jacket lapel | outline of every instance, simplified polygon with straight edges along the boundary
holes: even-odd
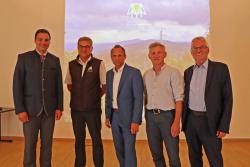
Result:
[[[111,84],[109,84],[110,86],[109,85],[110,93],[110,97],[113,97],[113,84],[114,74],[113,70],[111,70],[111,74],[109,79]]]
[[[210,84],[212,81],[213,67],[213,62],[209,60],[208,61],[208,68],[206,80],[205,91],[205,99],[207,95],[207,94]]]
[[[193,65],[187,75],[187,86],[188,84],[190,88],[190,83],[192,78],[194,66],[193,68]]]
[[[117,97],[117,99],[123,86],[124,85],[127,73],[127,68],[128,68],[127,64],[125,64],[122,72],[121,78],[119,84]]]
[[[41,71],[41,61],[39,53],[35,52],[37,51],[35,49],[33,52],[33,58],[32,56],[33,62],[32,66],[33,66],[35,70],[33,70],[38,72]]]

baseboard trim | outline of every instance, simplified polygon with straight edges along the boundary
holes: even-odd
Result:
[[[226,138],[222,140],[224,141],[222,142],[250,142],[250,138]],[[9,139],[19,141],[19,140],[23,140],[25,138],[21,136],[2,136],[1,139]],[[76,139],[72,138],[54,138],[54,141],[73,141]],[[103,139],[104,142],[113,142],[113,140],[111,139]],[[147,140],[138,139],[137,142],[147,142]],[[186,144],[186,140],[184,139],[180,139],[180,143],[181,143],[185,142]],[[91,142],[91,139],[86,139],[86,142]]]

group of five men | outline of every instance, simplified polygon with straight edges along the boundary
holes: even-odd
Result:
[[[104,163],[103,146],[101,136],[101,98],[106,92],[105,111],[106,118],[105,125],[112,129],[113,139],[117,157],[121,167],[137,167],[137,162],[135,146],[137,133],[142,120],[143,103],[145,109],[146,129],[149,146],[156,167],[167,167],[163,153],[163,141],[167,151],[170,167],[180,167],[179,148],[179,141],[180,125],[182,119],[182,129],[185,134],[188,146],[190,165],[194,167],[203,167],[202,146],[203,146],[211,167],[223,167],[222,151],[222,139],[229,131],[232,109],[232,89],[228,66],[219,62],[215,62],[208,59],[209,47],[204,37],[197,37],[192,40],[191,47],[191,53],[196,63],[184,71],[184,79],[179,71],[164,62],[167,55],[165,46],[158,42],[150,43],[148,56],[152,63],[153,67],[146,71],[143,78],[139,69],[129,66],[125,62],[127,56],[124,47],[116,44],[111,50],[111,57],[114,67],[106,73],[104,62],[92,56],[93,42],[89,37],[81,37],[78,41],[78,56],[69,63],[65,81],[71,96],[70,102],[71,114],[75,139],[75,167],[84,167],[86,163],[85,141],[87,125],[93,143],[93,159],[95,167],[103,167]],[[62,74],[59,59],[47,51],[49,47],[51,38],[50,33],[45,29],[38,29],[35,35],[36,49],[19,55],[14,74],[13,83],[13,90],[16,113],[23,124],[23,129],[25,141],[24,159],[23,163],[25,167],[36,167],[36,146],[39,130],[41,139],[40,162],[40,167],[51,167],[53,133],[55,121],[61,119],[63,108],[63,97]]]

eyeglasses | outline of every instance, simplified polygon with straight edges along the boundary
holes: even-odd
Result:
[[[190,48],[193,50],[191,51],[195,51],[199,49],[202,50],[202,49],[206,49],[209,48],[205,45],[203,45],[199,47],[194,47]]]
[[[80,45],[78,45],[78,48],[83,49],[83,48],[90,49],[92,47],[89,45],[84,45],[86,46]]]

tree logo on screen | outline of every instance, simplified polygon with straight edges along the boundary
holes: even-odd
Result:
[[[145,14],[146,16],[146,12],[144,7],[143,4],[139,3],[131,3],[127,13],[128,16],[138,18],[138,17],[142,18]]]

